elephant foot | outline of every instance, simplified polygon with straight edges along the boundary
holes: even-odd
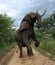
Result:
[[[34,54],[30,54],[27,56],[34,56]]]
[[[27,55],[29,56],[33,56],[35,54],[31,53],[29,54]]]
[[[35,45],[37,47],[39,47],[40,42],[36,42]]]
[[[18,50],[15,51],[18,53]]]
[[[19,56],[19,58],[23,58],[23,54],[22,56]]]

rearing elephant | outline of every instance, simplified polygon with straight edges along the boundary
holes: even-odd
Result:
[[[35,24],[37,19],[37,28],[40,28],[41,26],[41,17],[46,13],[46,9],[42,15],[41,15],[37,12],[33,13],[35,12],[31,12],[24,17],[20,25],[20,28],[16,30],[18,31],[15,32],[15,40],[20,50],[20,56],[18,57],[22,58],[23,57],[22,48],[23,47],[27,47],[27,52],[28,56],[33,56],[32,48],[31,48],[29,40],[30,40],[31,37],[35,42],[35,46],[38,47],[40,43],[36,37],[34,31],[33,26],[34,28],[34,22]]]

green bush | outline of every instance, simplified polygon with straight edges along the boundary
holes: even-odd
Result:
[[[14,42],[13,43],[5,45],[3,44],[4,45],[0,44],[3,46],[0,46],[0,58],[1,58],[10,51],[12,50],[12,47],[13,49],[16,45]]]
[[[55,27],[53,27],[49,30],[51,30],[51,35],[55,40]]]
[[[45,39],[44,38],[40,45],[40,48],[52,54],[55,54],[55,40],[53,39],[49,39],[51,38],[47,39],[49,38]]]

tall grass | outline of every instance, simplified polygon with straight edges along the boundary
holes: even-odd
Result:
[[[55,61],[55,39],[54,39],[50,37],[46,37],[46,38],[40,40],[40,44],[38,48],[35,47],[33,41],[31,45],[31,46],[37,50],[38,51],[45,56],[46,56]]]
[[[13,42],[11,43],[9,43],[5,45],[6,44],[2,45],[1,43],[0,48],[0,58],[1,58],[5,55],[10,51],[13,50],[11,49],[15,47],[15,43]]]
[[[55,55],[55,40],[52,38],[45,38],[47,39],[43,39],[41,42],[40,47],[41,49],[46,51],[50,53]]]

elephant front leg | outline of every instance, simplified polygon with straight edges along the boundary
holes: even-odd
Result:
[[[38,47],[40,43],[40,42],[35,35],[34,33],[31,37],[32,37],[32,38],[35,42],[35,46]]]
[[[39,47],[40,41],[37,39],[36,38],[35,45],[37,47]]]

